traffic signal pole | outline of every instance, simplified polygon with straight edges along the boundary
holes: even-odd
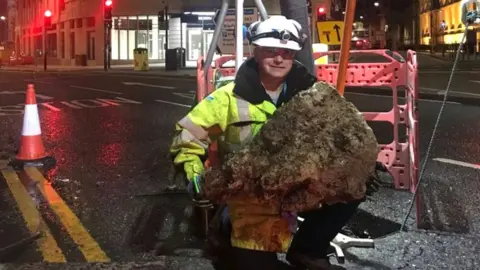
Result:
[[[305,66],[312,75],[315,75],[315,69],[313,57],[311,31],[309,31],[309,16],[307,6],[307,0],[280,0],[281,14],[288,18],[295,20],[301,24],[303,31],[307,36],[304,47],[296,55],[296,59]]]
[[[108,48],[107,41],[108,29],[106,21],[104,23],[104,70],[107,71],[108,69],[108,50],[107,52]]]
[[[44,71],[47,71],[47,30],[45,25],[44,27],[44,34],[43,32],[44,37],[43,41],[44,43]]]
[[[110,39],[110,30],[112,26],[112,9],[113,1],[111,0],[105,0],[104,3],[104,70],[107,71],[110,67],[110,48],[111,44]]]
[[[43,37],[43,45],[44,51],[43,49],[44,65],[44,71],[48,70],[47,69],[47,55],[48,47],[47,49],[48,44],[47,39],[47,29],[50,29],[52,25],[51,19],[52,15],[52,13],[50,10],[46,10],[44,13],[44,18]]]

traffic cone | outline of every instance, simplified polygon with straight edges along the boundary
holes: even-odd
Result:
[[[21,143],[19,151],[16,157],[17,161],[37,161],[43,159],[47,157],[41,135],[41,130],[36,100],[36,96],[33,84],[29,84],[27,90],[26,95],[25,110],[23,123]]]

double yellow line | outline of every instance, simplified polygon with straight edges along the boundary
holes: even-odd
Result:
[[[78,217],[72,211],[36,167],[24,167],[26,173],[32,180],[36,182],[41,193],[61,223],[84,256],[87,262],[110,262],[110,259],[93,238],[82,224]],[[65,256],[52,235],[50,230],[43,219],[32,198],[28,193],[15,171],[9,167],[0,168],[0,169],[17,203],[28,228],[33,233],[41,232],[42,236],[36,242],[45,262],[66,262]]]

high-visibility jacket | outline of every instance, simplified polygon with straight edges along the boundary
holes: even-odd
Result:
[[[259,131],[263,125],[274,113],[279,106],[292,97],[299,91],[309,88],[316,80],[304,67],[296,62],[287,77],[285,90],[280,96],[275,106],[260,82],[257,64],[253,58],[241,66],[236,76],[235,81],[216,90],[198,104],[182,119],[176,125],[176,132],[170,151],[175,156],[174,163],[178,165],[182,164],[189,180],[196,174],[200,174],[204,172],[203,161],[208,149],[209,144],[213,141],[217,141],[220,161],[224,155],[231,151],[239,148],[254,137]],[[226,202],[228,206],[232,227],[231,246],[247,249],[277,252],[286,252],[292,239],[292,234],[289,228],[289,221],[283,217],[277,208],[261,206],[253,196]]]

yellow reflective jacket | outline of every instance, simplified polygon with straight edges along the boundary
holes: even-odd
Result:
[[[272,101],[260,82],[256,60],[251,58],[241,66],[234,81],[216,90],[198,104],[182,119],[176,125],[176,132],[170,151],[175,157],[174,162],[177,166],[182,164],[189,180],[196,174],[201,174],[204,170],[204,162],[209,144],[213,141],[217,141],[220,161],[224,155],[252,139],[259,131],[265,122],[273,115],[277,108],[290,99],[297,93],[310,87],[317,80],[301,65],[296,62],[287,76],[285,91],[280,95],[276,106]],[[228,201],[232,230],[231,240],[232,246],[246,249],[276,252],[286,252],[290,244],[292,237],[288,222],[277,209],[260,206],[255,199],[251,197]]]

